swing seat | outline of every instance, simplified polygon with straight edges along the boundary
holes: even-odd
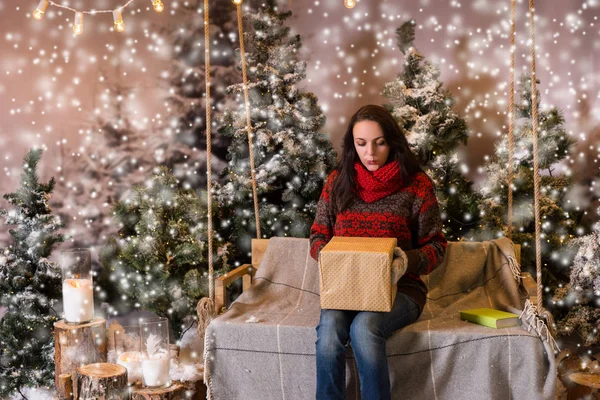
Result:
[[[458,311],[473,308],[490,307],[513,312],[522,309],[527,295],[523,287],[517,284],[508,260],[515,257],[514,246],[508,238],[486,242],[452,242],[448,244],[444,263],[423,279],[429,290],[428,299],[422,314],[416,322],[394,333],[387,341],[387,353],[393,399],[472,399],[553,399],[556,375],[554,356],[549,344],[520,326],[501,329],[489,328],[460,320]],[[216,400],[314,399],[316,384],[315,352],[316,330],[320,313],[318,264],[310,256],[308,239],[275,237],[270,240],[252,283],[224,314],[212,321],[206,332],[206,361],[208,388]],[[346,399],[360,399],[359,380],[350,345],[346,358]]]

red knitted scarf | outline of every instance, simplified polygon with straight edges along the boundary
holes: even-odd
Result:
[[[360,161],[357,161],[354,166],[355,167],[358,190],[358,194],[363,201],[370,203],[385,197],[399,189],[402,185],[402,176],[400,172],[400,166],[397,160],[394,160],[381,167],[373,172],[367,170]]]

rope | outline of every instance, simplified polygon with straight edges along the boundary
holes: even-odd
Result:
[[[540,208],[539,204],[540,194],[540,182],[538,152],[538,118],[537,95],[537,83],[535,58],[534,19],[534,0],[529,0],[529,15],[530,37],[531,73],[531,83],[532,121],[534,176],[534,201],[535,223],[535,239],[536,261],[537,283],[537,309],[543,313],[542,284],[541,255]]]
[[[206,131],[207,153],[207,186],[208,252],[209,299],[201,299],[197,306],[197,311],[199,319],[198,324],[198,329],[200,329],[202,324],[205,345],[204,352],[204,380],[208,388],[210,387],[211,376],[210,363],[207,359],[206,332],[206,328],[210,320],[209,314],[215,314],[214,305],[214,279],[213,256],[213,238],[212,215],[212,147],[211,122],[210,73],[210,35],[209,12],[209,0],[204,0],[205,67],[206,105]],[[212,400],[212,391],[209,389],[207,395],[207,399]]]
[[[206,92],[206,126],[207,160],[207,196],[208,240],[208,253],[209,299],[214,303],[214,283],[213,252],[213,237],[212,214],[212,162],[211,107],[210,88],[211,84],[210,79],[210,36],[209,13],[209,0],[204,0],[205,56],[205,70]]]
[[[214,317],[214,304],[212,300],[208,298],[202,298],[198,303],[196,308],[198,319],[197,329],[196,333],[198,337],[204,344],[203,358],[204,362],[204,382],[206,382],[207,387],[210,387],[211,371],[211,367],[210,360],[208,360],[208,342],[206,332],[208,326]],[[212,391],[208,389],[207,397],[212,400]]]
[[[243,31],[243,26],[241,4],[237,4],[237,15],[240,46],[240,52],[242,68],[244,94],[246,117],[248,136],[249,154],[253,195],[254,206],[256,226],[257,239],[261,239],[261,234],[259,210],[257,191],[257,187],[255,171],[254,156],[252,141],[253,136],[252,131],[249,96],[248,89],[248,84],[246,66],[245,51]]]
[[[196,333],[199,338],[203,338],[205,334],[206,329],[214,316],[212,312],[214,305],[211,299],[204,297],[198,303],[196,308],[198,320],[197,329]]]
[[[509,143],[508,182],[508,204],[507,237],[512,239],[513,194],[512,185],[513,178],[514,136],[514,93],[515,79],[514,75],[515,65],[515,32],[516,18],[515,16],[516,0],[511,0],[511,17],[510,40],[510,81],[509,104],[509,126],[508,139]]]

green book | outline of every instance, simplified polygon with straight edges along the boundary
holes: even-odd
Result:
[[[460,311],[460,318],[467,321],[494,328],[503,328],[520,325],[519,315],[489,308],[482,308],[478,309],[475,309]]]

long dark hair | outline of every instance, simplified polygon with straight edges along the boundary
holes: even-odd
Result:
[[[357,199],[355,162],[361,162],[354,145],[353,129],[356,123],[366,120],[377,122],[382,129],[385,141],[391,149],[386,163],[395,160],[399,161],[403,182],[410,182],[415,174],[422,171],[417,159],[410,149],[405,134],[389,111],[379,105],[367,105],[362,107],[351,117],[343,139],[342,152],[341,158],[336,168],[338,174],[334,182],[331,195],[334,208],[336,213],[343,212]]]

